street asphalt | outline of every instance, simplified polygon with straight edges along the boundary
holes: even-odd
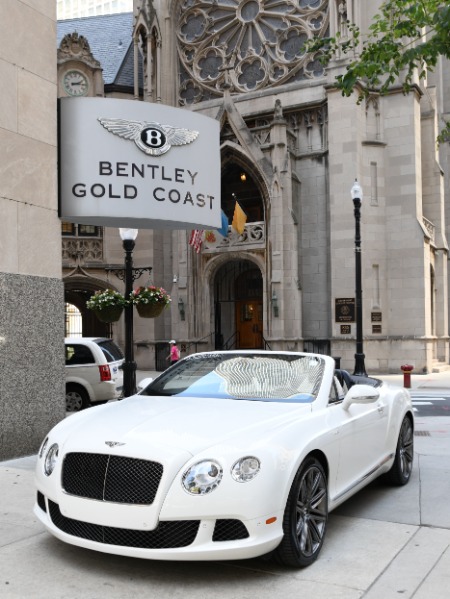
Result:
[[[272,562],[259,559],[225,562],[161,562],[127,558],[99,553],[64,544],[48,534],[32,513],[35,491],[33,479],[36,456],[30,456],[0,463],[0,598],[5,599],[157,599],[198,599],[219,597],[226,599],[269,599],[283,597],[291,599],[399,599],[448,599],[450,592],[450,416],[416,416],[415,457],[412,479],[405,487],[393,488],[377,480],[330,514],[327,536],[319,560],[304,570],[286,569]],[[450,371],[426,375],[412,375],[411,394],[450,395]],[[403,375],[380,376],[393,384],[403,385]],[[137,380],[156,374],[140,372]]]

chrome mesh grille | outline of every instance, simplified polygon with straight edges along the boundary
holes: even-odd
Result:
[[[44,496],[41,492],[37,491],[37,504],[39,505],[40,509],[46,512],[47,510]]]
[[[147,460],[111,455],[88,453],[68,453],[64,460],[62,474],[62,485],[64,490],[71,495],[110,502],[148,505],[153,503],[163,472],[162,464]]]
[[[151,531],[136,530],[105,526],[85,522],[65,517],[61,514],[58,504],[49,500],[49,510],[52,521],[60,530],[70,535],[104,544],[151,549],[162,549],[186,547],[193,543],[197,534],[200,521],[161,521],[156,529]]]
[[[215,526],[212,540],[216,542],[245,539],[249,537],[248,531],[244,524],[240,520],[234,519],[218,519],[215,524]]]

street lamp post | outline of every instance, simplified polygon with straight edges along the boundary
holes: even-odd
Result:
[[[125,332],[125,361],[122,367],[124,376],[123,379],[123,393],[124,397],[128,397],[132,395],[136,392],[136,370],[137,366],[134,360],[133,331],[133,304],[128,304],[124,310]],[[134,229],[120,228],[119,231],[125,253],[124,275],[125,289],[125,296],[128,300],[133,288],[133,262],[132,255],[138,233],[138,229]]]
[[[361,210],[362,199],[363,195],[362,190],[356,179],[351,190],[351,194],[354,206],[355,226],[355,284],[356,306],[356,346],[354,375],[367,376],[365,365],[365,356],[363,352],[363,321],[362,298],[362,280],[361,257],[361,234],[360,230]]]
[[[125,283],[125,298],[128,299],[133,289],[133,284],[136,279],[142,276],[144,272],[150,273],[153,267],[143,266],[133,268],[133,264],[132,255],[138,233],[138,229],[119,228],[120,236],[122,240],[125,253],[125,260],[124,269],[115,267],[106,268],[106,273],[113,272],[117,278]],[[125,336],[125,360],[122,366],[123,374],[123,396],[128,397],[132,395],[136,392],[136,372],[137,366],[134,360],[133,323],[133,305],[125,305],[124,312]]]

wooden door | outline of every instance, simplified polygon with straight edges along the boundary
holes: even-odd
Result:
[[[241,300],[236,302],[236,319],[237,341],[237,347],[240,349],[261,349],[263,346],[262,333],[263,329],[262,304],[261,300],[250,299],[248,300]]]

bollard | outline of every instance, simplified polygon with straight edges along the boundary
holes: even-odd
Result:
[[[414,369],[414,366],[406,364],[401,366],[401,370],[403,371],[403,378],[404,376],[403,386],[408,389],[411,388],[411,374]]]

